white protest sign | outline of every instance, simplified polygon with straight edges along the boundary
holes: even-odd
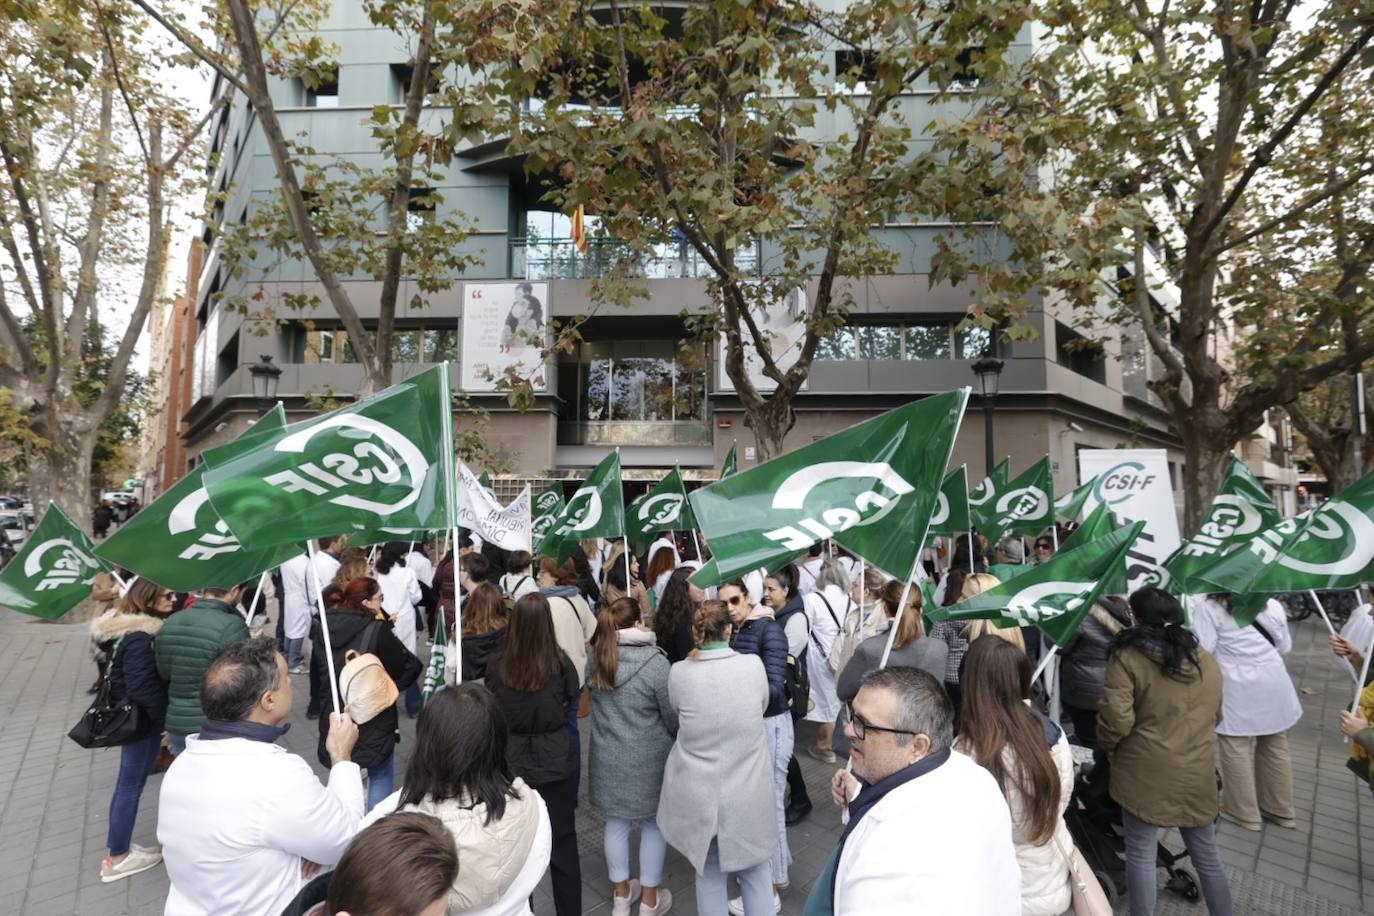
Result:
[[[530,492],[528,484],[508,506],[502,506],[488,489],[484,488],[465,463],[460,462],[459,525],[469,529],[485,543],[491,543],[509,551],[530,551]]]
[[[1097,479],[1083,509],[1084,518],[1100,503],[1106,503],[1122,527],[1143,519],[1145,526],[1127,557],[1127,582],[1129,591],[1147,585],[1163,585],[1162,563],[1181,545],[1177,513],[1166,451],[1159,449],[1083,449],[1078,454],[1080,480]]]

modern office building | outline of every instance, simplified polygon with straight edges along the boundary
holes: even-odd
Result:
[[[760,457],[714,346],[689,344],[681,312],[699,309],[706,293],[705,268],[692,255],[672,248],[637,266],[650,295],[628,310],[592,304],[589,280],[617,257],[613,246],[594,242],[585,256],[574,249],[567,216],[552,210],[499,137],[462,150],[445,173],[440,209],[458,209],[477,224],[466,250],[482,261],[447,292],[424,296],[424,308],[410,308],[411,289],[399,295],[396,378],[404,377],[437,360],[453,360],[469,401],[488,412],[484,440],[502,456],[506,479],[579,477],[609,450],[619,446],[628,477],[655,478],[676,462],[690,479],[710,479],[735,441],[742,469]],[[796,447],[909,400],[958,386],[973,385],[974,395],[954,456],[976,481],[984,472],[983,401],[972,363],[993,352],[1005,362],[995,403],[994,448],[1019,468],[1049,454],[1060,490],[1077,484],[1076,451],[1085,448],[1125,446],[1167,448],[1176,485],[1182,457],[1148,382],[1159,370],[1143,339],[1106,327],[1106,345],[1092,348],[1052,304],[1036,303],[1028,318],[1040,333],[1038,340],[997,345],[986,331],[955,331],[971,299],[968,291],[928,283],[929,263],[941,225],[903,223],[876,229],[901,256],[894,274],[849,279],[855,305],[846,325],[824,344],[796,404],[798,419],[786,442]],[[190,467],[202,450],[236,436],[258,412],[248,367],[266,354],[282,369],[278,394],[295,420],[321,397],[348,397],[364,378],[338,320],[326,307],[300,314],[280,306],[284,298],[317,290],[306,261],[264,264],[232,279],[219,254],[219,225],[243,220],[275,193],[276,175],[252,109],[241,96],[233,99],[213,124],[208,190],[227,192],[202,233],[203,256],[193,260],[188,290],[190,333],[164,338],[191,349],[188,399],[178,417]],[[304,135],[315,149],[367,161],[378,156],[366,119],[376,104],[399,104],[409,71],[407,47],[395,36],[372,26],[359,2],[336,3],[322,32],[340,51],[335,79],[311,93],[292,79],[276,78],[271,89],[286,136]],[[595,313],[581,328],[584,342],[546,369],[544,389],[526,412],[513,411],[478,370],[501,345],[492,337],[514,310],[528,316],[534,301],[545,319]],[[216,292],[251,291],[259,304],[276,308],[275,321],[252,320],[216,304]],[[376,321],[378,283],[354,278],[347,283],[365,321]],[[911,124],[926,124],[933,91],[916,91],[902,101]],[[754,251],[754,263],[766,265],[769,252]],[[822,119],[817,134],[840,130]],[[220,81],[214,93],[234,92]]]

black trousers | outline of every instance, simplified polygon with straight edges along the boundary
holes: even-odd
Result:
[[[324,653],[312,651],[309,663],[309,694],[308,709],[318,712],[322,709],[321,703],[322,691],[326,694],[330,692],[327,685],[328,671],[324,657]],[[320,636],[319,627],[319,618],[315,617],[312,621],[310,637],[313,645]],[[332,697],[329,697],[330,710],[332,713]]]
[[[1084,746],[1095,749],[1098,747],[1097,736],[1097,713],[1095,709],[1082,709],[1064,704],[1063,709],[1068,715],[1073,727],[1075,735]]]
[[[793,806],[801,804],[810,804],[807,788],[797,760],[795,754],[789,760],[787,774],[788,794],[788,805]]]
[[[582,910],[580,864],[576,833],[575,811],[577,802],[577,776],[571,775],[563,780],[533,786],[543,799],[548,810],[551,825],[552,843],[550,867],[554,903],[557,916],[580,916]]]

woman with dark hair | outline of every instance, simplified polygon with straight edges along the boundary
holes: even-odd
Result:
[[[661,599],[671,574],[678,567],[678,558],[675,546],[671,540],[661,536],[649,549],[646,580],[654,591],[656,599]]]
[[[490,660],[485,681],[504,713],[510,729],[510,743],[506,752],[512,770],[540,794],[547,806],[552,827],[551,868],[555,908],[558,916],[577,916],[581,911],[581,878],[575,826],[577,795],[577,752],[569,731],[570,709],[574,714],[580,690],[573,663],[560,648],[555,633],[548,601],[541,595],[528,594],[517,601],[511,615],[505,647]]]
[[[788,664],[808,667],[812,654],[809,650],[810,623],[808,619],[807,602],[798,589],[799,572],[796,566],[787,564],[764,579],[763,587],[764,603],[773,610],[774,621],[782,628],[787,640]],[[784,809],[784,824],[789,827],[800,823],[814,809],[797,759],[794,747],[787,764],[787,800]],[[813,749],[812,756],[821,756]]]
[[[375,655],[399,691],[404,691],[415,682],[422,669],[421,661],[400,642],[389,624],[380,619],[383,595],[379,582],[369,577],[354,578],[343,588],[340,601],[323,615],[333,651],[333,669],[336,676],[342,675],[348,651]],[[394,785],[394,750],[400,739],[397,710],[394,704],[358,726],[358,738],[350,759],[368,774],[368,807],[372,806],[392,792]],[[329,767],[332,762],[326,747],[332,715],[320,715],[319,720],[318,756],[322,765]],[[320,659],[327,657],[323,634],[321,630],[315,636],[314,649]],[[340,684],[341,704],[345,685]],[[329,690],[322,692],[327,703]]]
[[[693,622],[696,646],[687,660],[673,665],[669,675],[669,699],[678,716],[678,736],[666,764],[656,821],[666,840],[690,862],[696,873],[696,912],[716,916],[726,911],[728,873],[739,877],[745,916],[766,916],[777,911],[777,897],[770,886],[771,861],[780,841],[775,819],[770,753],[764,738],[763,716],[773,699],[767,675],[758,657],[730,649],[734,614],[725,601],[704,601]],[[727,592],[745,593],[736,585],[721,587]]]
[[[477,585],[466,598],[463,606],[461,638],[462,682],[479,681],[485,678],[489,661],[505,644],[509,619],[508,605],[499,590],[490,583],[484,582]],[[450,653],[448,670],[453,676],[451,682],[458,681],[455,658]]]
[[[1032,661],[1009,642],[987,635],[973,641],[965,658],[961,681],[964,699],[960,734],[954,746],[993,775],[1006,799],[1012,816],[1013,836],[1021,878],[1022,916],[1056,916],[1070,907],[1071,891],[1065,854],[1074,843],[1062,816],[1071,798],[1074,776],[1072,755],[1064,732],[1052,721],[1031,708],[1027,701],[1030,697]]]
[[[422,594],[418,578],[408,565],[409,545],[404,542],[389,542],[382,547],[376,565],[376,578],[382,590],[382,609],[391,621],[395,635],[411,653],[417,655],[417,622],[416,604],[422,600]],[[405,692],[406,711],[413,719],[418,713],[422,702],[418,679]]]
[[[580,577],[572,560],[559,563],[552,557],[540,556],[538,566],[537,580],[540,595],[545,598],[553,620],[553,624],[559,647],[566,653],[574,666],[580,689],[585,677],[588,644],[596,628],[596,619],[586,599],[579,589]]]
[[[670,663],[675,663],[687,657],[694,647],[692,629],[695,611],[705,599],[705,593],[689,581],[695,569],[688,567],[681,567],[674,570],[659,602],[654,617],[654,630],[658,646],[665,652]]]
[[[417,724],[415,746],[406,770],[403,787],[379,803],[362,823],[364,827],[393,811],[419,812],[439,819],[453,836],[461,865],[447,894],[448,912],[496,914],[529,914],[528,899],[549,865],[551,842],[550,819],[542,797],[512,772],[508,759],[508,730],[505,715],[492,693],[480,684],[465,683],[438,691],[422,711]]]
[[[1108,648],[1114,636],[1131,624],[1128,606],[1123,597],[1103,595],[1090,609],[1075,632],[1061,650],[1059,674],[1062,705],[1072,724],[1075,736],[1079,743],[1091,748],[1097,748],[1096,733],[1097,709],[1103,695]]]
[[[655,822],[665,766],[677,729],[677,716],[668,696],[669,661],[655,645],[654,632],[643,626],[640,604],[624,596],[600,611],[588,674],[591,702],[589,793],[591,804],[605,814],[604,849],[613,890],[612,916],[629,916],[631,905],[642,896],[641,916],[659,916],[672,907],[672,894],[661,887],[666,844]],[[639,880],[630,880],[630,834],[634,821],[640,821]]]
[[[630,585],[628,591],[626,585],[626,566],[623,551],[607,569],[605,576],[605,585],[602,591],[602,598],[605,606],[611,606],[620,598],[629,597],[639,605],[643,616],[647,618],[651,612],[647,590],[639,578],[639,563],[636,557],[630,555]]]
[[[324,914],[353,914],[373,916],[442,916],[447,911],[448,891],[459,871],[459,859],[453,838],[438,819],[424,814],[400,813],[382,819],[362,831],[355,837],[332,873],[326,877],[327,885]]]
[[[1156,898],[1156,846],[1160,828],[1178,827],[1196,870],[1210,916],[1232,916],[1233,902],[1215,845],[1215,824],[1218,814],[1216,775],[1217,749],[1215,729],[1222,716],[1222,676],[1215,659],[1200,647],[1196,634],[1185,627],[1185,612],[1177,600],[1160,588],[1139,588],[1129,599],[1134,625],[1118,633],[1109,649],[1103,700],[1099,706],[1097,738],[1110,763],[1110,795],[1123,809],[1130,916],[1151,916]]]

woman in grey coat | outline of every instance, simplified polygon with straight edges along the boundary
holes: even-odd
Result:
[[[667,845],[655,822],[665,766],[679,724],[669,698],[669,663],[665,653],[655,646],[655,632],[642,626],[642,607],[635,599],[621,597],[599,611],[586,678],[590,691],[591,713],[589,802],[605,815],[604,848],[610,879],[613,883],[612,916],[628,916],[636,899],[642,898],[639,916],[660,916],[672,907],[672,894],[660,886]],[[640,822],[639,880],[630,879],[630,835],[634,820]]]
[[[697,647],[687,659],[672,666],[669,681],[671,703],[678,716],[679,731],[665,770],[656,823],[666,839],[689,860],[696,872],[696,906],[700,916],[727,916],[727,873],[739,876],[746,916],[770,916],[774,912],[770,862],[778,846],[770,756],[764,738],[763,714],[769,703],[769,687],[762,663],[757,655],[740,655],[728,647],[732,629],[728,607],[722,601],[705,601],[697,612],[693,629]]]

